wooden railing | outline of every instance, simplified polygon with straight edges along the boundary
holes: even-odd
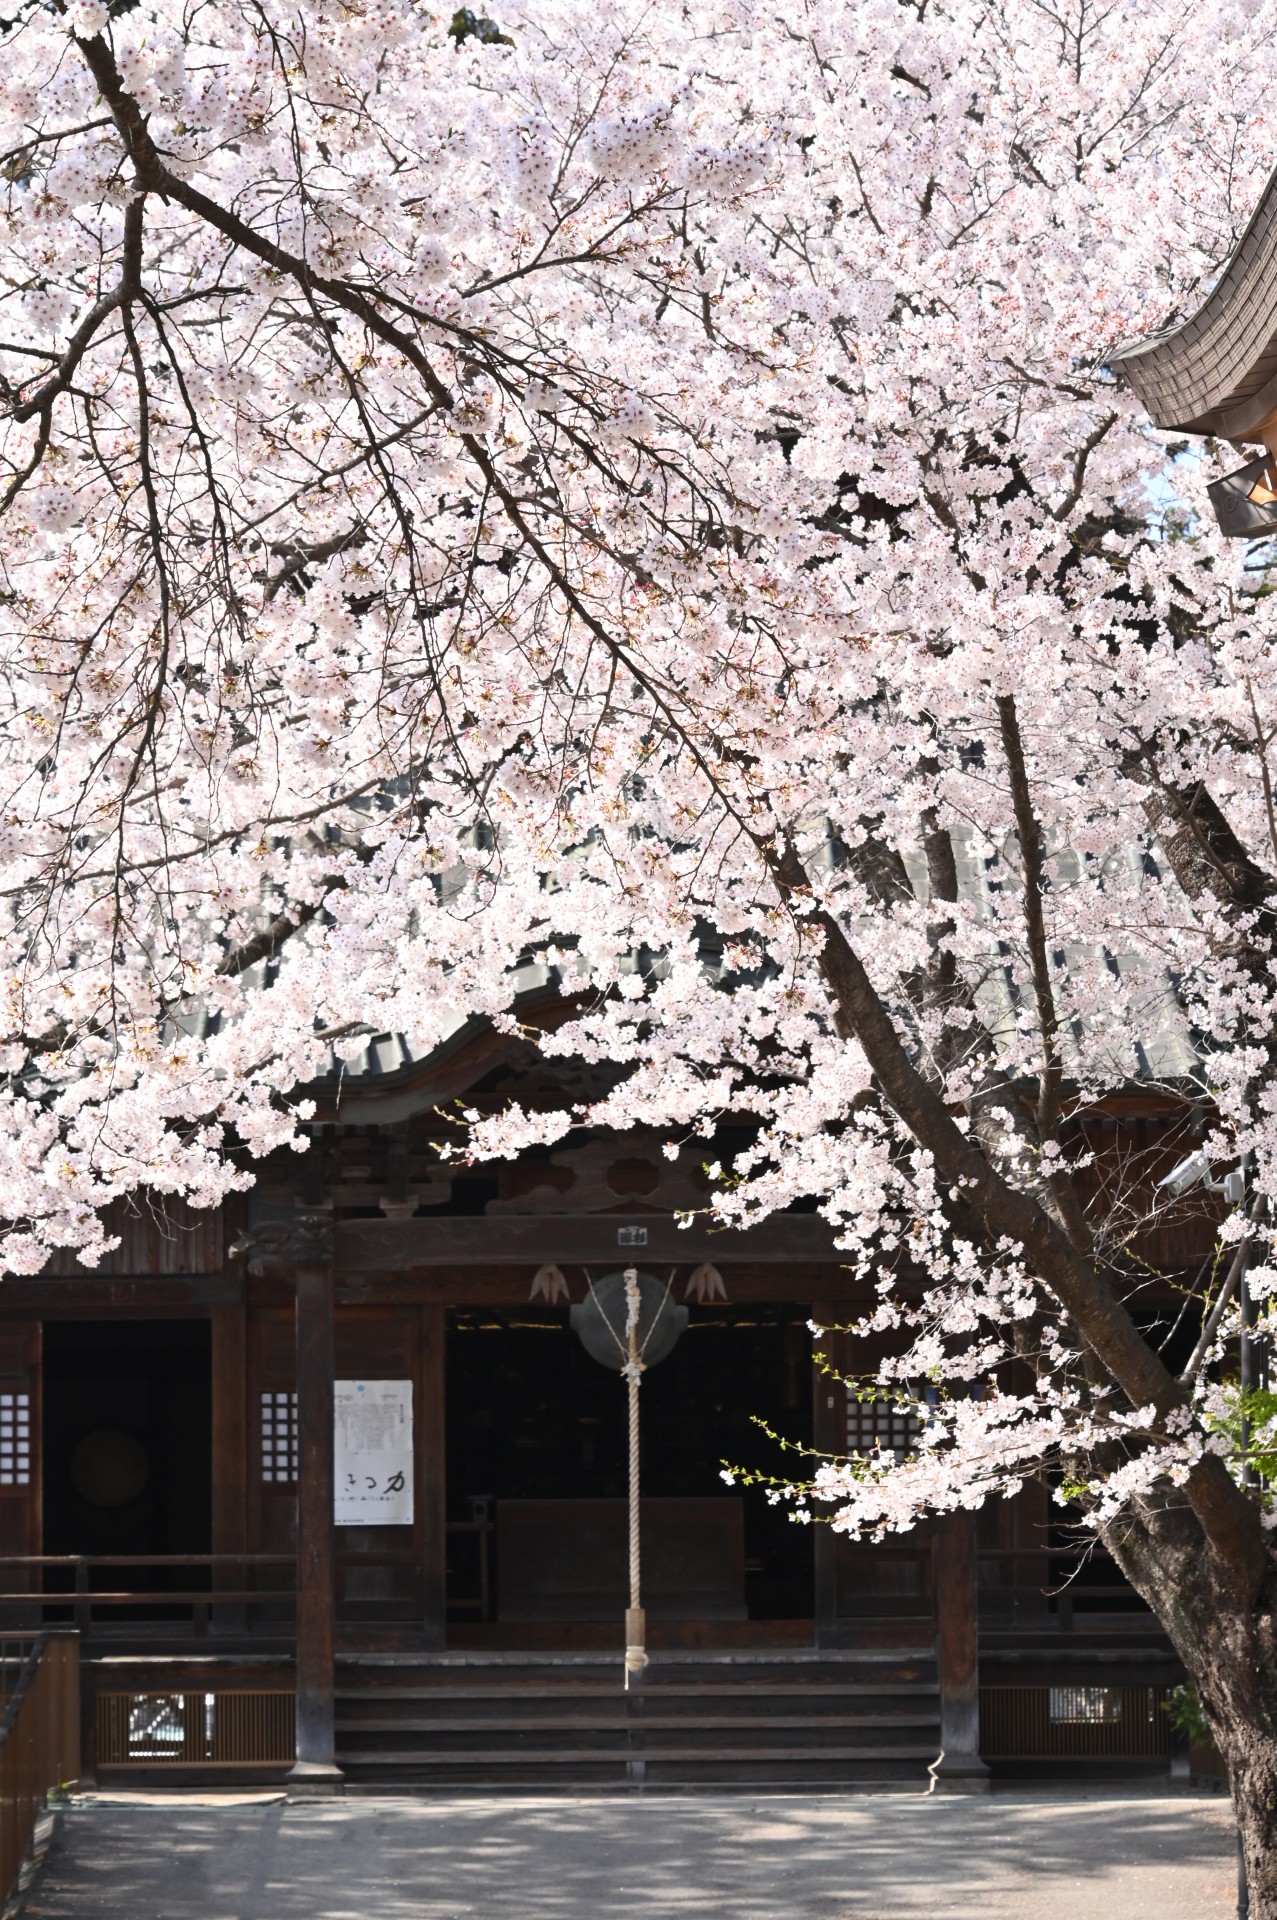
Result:
[[[60,1625],[74,1626],[82,1635],[130,1619],[201,1635],[215,1628],[230,1632],[276,1627],[290,1634],[295,1600],[295,1557],[292,1553],[0,1556],[0,1634]],[[979,1605],[983,1624],[1041,1624],[1068,1632],[1079,1615],[1109,1610],[1151,1622],[1147,1608],[1124,1582],[1096,1578],[1112,1564],[1097,1544],[1081,1577],[1067,1547],[1029,1545],[979,1550]],[[905,1541],[862,1547],[852,1582],[863,1611],[885,1607],[902,1614],[930,1616],[932,1608],[932,1547]],[[449,1612],[490,1620],[494,1612],[490,1522],[448,1522],[448,1543],[459,1564],[450,1568]],[[338,1552],[338,1578],[376,1568],[401,1576],[403,1591],[380,1599],[375,1591],[338,1597],[343,1618],[351,1620],[411,1620],[415,1555],[410,1546]],[[0,1638],[0,1706],[6,1685],[5,1642]]]
[[[46,1807],[50,1792],[77,1781],[80,1769],[79,1694],[79,1646],[76,1634],[42,1634],[31,1644],[0,1722],[0,1906],[14,1888],[40,1812]]]
[[[1066,1547],[1044,1545],[978,1549],[979,1582],[978,1601],[982,1623],[996,1625],[999,1612],[1011,1616],[1006,1624],[1030,1624],[1027,1615],[1066,1633],[1074,1628],[1077,1614],[1112,1612],[1130,1616],[1133,1625],[1152,1622],[1151,1610],[1118,1573],[1107,1550],[1096,1543],[1086,1545],[1085,1571],[1080,1569],[1076,1555]],[[1113,1578],[1098,1580],[1094,1574],[1112,1569]]]
[[[268,1604],[291,1608],[295,1600],[295,1555],[286,1553],[237,1554],[0,1556],[0,1616],[21,1624],[67,1621],[84,1635],[103,1617],[119,1616],[121,1610],[140,1610],[152,1617],[177,1609],[198,1633],[208,1630],[211,1609]]]
[[[215,1623],[233,1631],[258,1609],[261,1623],[290,1619],[296,1600],[296,1555],[290,1552],[240,1552],[212,1554],[116,1554],[0,1556],[0,1633],[63,1623],[75,1626],[81,1633],[133,1614],[153,1625],[176,1623],[199,1634]],[[381,1604],[388,1620],[413,1618],[412,1592],[417,1558],[411,1546],[342,1550],[336,1556],[337,1579],[351,1590],[338,1598],[353,1620],[378,1618]],[[359,1592],[359,1579],[370,1570],[399,1577],[400,1592]]]
[[[1122,1614],[1135,1626],[1152,1624],[1152,1614],[1143,1601],[1120,1576],[1105,1548],[1089,1542],[1081,1569],[1074,1551],[1055,1545],[978,1548],[978,1606],[982,1626],[993,1629],[1019,1625],[1044,1627],[1067,1633],[1091,1615]],[[844,1550],[852,1554],[845,1590],[840,1587],[840,1604],[850,1619],[858,1612],[890,1611],[901,1617],[931,1617],[934,1603],[934,1542],[919,1543],[908,1540],[853,1544]]]

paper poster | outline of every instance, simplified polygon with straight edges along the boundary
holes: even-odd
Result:
[[[337,1525],[411,1525],[414,1519],[412,1381],[341,1381],[334,1382],[335,1418],[334,1451],[334,1520]]]

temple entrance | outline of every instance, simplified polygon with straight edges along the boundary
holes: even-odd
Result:
[[[447,1356],[448,1595],[450,1644],[602,1644],[618,1631],[624,1596],[627,1467],[626,1398],[620,1377],[590,1358],[560,1309],[457,1310],[450,1317]],[[745,1623],[773,1623],[776,1639],[806,1638],[813,1612],[811,1528],[796,1525],[759,1490],[725,1485],[723,1462],[781,1473],[783,1456],[755,1421],[805,1445],[812,1433],[811,1339],[801,1307],[697,1310],[674,1352],[645,1374],[642,1388],[644,1593],[655,1644],[710,1644],[739,1637]]]
[[[44,1553],[95,1556],[103,1563],[90,1569],[89,1589],[112,1587],[109,1556],[208,1554],[211,1543],[211,1353],[208,1321],[110,1321],[48,1321],[44,1328],[44,1441],[43,1520]],[[159,1567],[130,1569],[128,1583],[132,1588],[159,1593],[207,1583],[207,1570]],[[48,1589],[74,1584],[50,1568]],[[140,1617],[157,1618],[154,1607]]]

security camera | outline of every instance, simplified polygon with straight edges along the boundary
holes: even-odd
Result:
[[[1185,1158],[1157,1183],[1159,1190],[1165,1190],[1175,1197],[1181,1196],[1200,1184],[1210,1182],[1210,1162],[1205,1153],[1199,1150]]]
[[[1245,1194],[1245,1175],[1240,1169],[1232,1170],[1221,1182],[1212,1177],[1210,1161],[1205,1152],[1198,1150],[1181,1161],[1157,1183],[1159,1190],[1164,1190],[1178,1198],[1201,1184],[1208,1191],[1223,1194],[1229,1205],[1241,1205]]]

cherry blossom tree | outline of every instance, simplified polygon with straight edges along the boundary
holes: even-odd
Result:
[[[737,1220],[816,1195],[867,1284],[866,1333],[891,1337],[879,1389],[928,1406],[915,1459],[829,1463],[815,1486],[845,1528],[875,1534],[1057,1474],[1175,1641],[1230,1765],[1258,1920],[1277,1917],[1277,1577],[1267,1496],[1238,1445],[1226,1371],[1245,1260],[1260,1322],[1277,1282],[1266,1209],[1277,1187],[1273,950],[1277,836],[1269,752],[1277,717],[1267,586],[1201,513],[1212,458],[1176,458],[1106,369],[1113,348],[1191,309],[1254,206],[1273,141],[1272,29],[1255,3],[966,0],[502,6],[499,19],[374,0],[18,0],[2,29],[4,217],[0,578],[4,1268],[31,1274],[56,1246],[100,1256],[106,1202],[141,1187],[213,1205],[306,1124],[305,1084],[341,1049],[387,1029],[428,1047],[468,1014],[514,1023],[518,963],[534,958],[562,982],[565,1014],[541,1044],[611,1063],[614,1090],[579,1112],[476,1114],[466,1151],[505,1154],[587,1124],[709,1133],[728,1110],[758,1122],[715,1206]],[[1130,1299],[1130,1250],[1147,1202],[1098,1173],[1083,1121],[1108,1095],[1161,1074],[1209,1166],[1240,1173],[1192,1358],[1176,1373]]]

